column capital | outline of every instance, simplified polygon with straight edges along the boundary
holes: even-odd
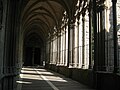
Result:
[[[73,29],[75,25],[75,20],[73,19],[68,22],[70,22],[69,25],[70,23],[70,28]]]
[[[82,15],[84,17],[86,13],[86,10],[83,10]]]

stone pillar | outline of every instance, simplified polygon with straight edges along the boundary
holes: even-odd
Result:
[[[59,55],[60,51],[60,40],[59,42],[60,39],[59,32],[57,32],[57,65],[61,64],[60,63],[60,53]]]
[[[57,58],[56,65],[58,65],[59,59],[58,61],[59,52],[58,54],[59,49],[58,45],[59,47],[58,36],[58,31],[57,33]]]
[[[82,68],[86,67],[85,66],[85,10],[82,14]]]
[[[79,12],[77,19],[77,67],[79,67],[79,62],[80,64],[79,59],[79,47],[80,49],[79,44],[79,33],[80,27],[79,29],[80,21],[80,14]]]
[[[75,49],[75,19],[77,18],[74,17],[72,22],[71,25],[71,43],[72,49],[71,47],[72,51],[71,49],[72,57],[72,63],[71,63],[73,67],[77,66],[75,65],[76,63],[75,59],[76,61],[75,56],[75,52],[76,54]]]
[[[60,29],[59,36],[59,66],[61,63],[61,31]]]
[[[71,64],[72,66],[73,60],[73,54],[75,54],[71,51],[73,51],[73,42],[74,44],[73,39],[73,33],[74,27],[74,23],[72,19],[69,19],[68,24],[68,62],[67,66],[69,66]]]
[[[70,17],[68,23],[68,57],[67,66],[69,67],[72,62],[72,38],[73,40],[72,36],[73,24],[73,19],[72,21]]]
[[[105,62],[105,20],[104,22],[105,18],[106,17],[102,17],[105,16],[105,7],[104,3],[101,2],[101,4],[100,2],[98,6],[97,4],[97,55],[98,53],[97,57],[98,55],[97,60],[98,61],[97,66],[98,70],[103,71],[107,70],[106,69]]]
[[[2,73],[3,65],[3,59],[4,55],[3,57],[4,49],[4,42],[5,30],[1,27],[3,27],[3,18],[7,18],[5,17],[3,17],[3,2],[0,0],[0,80],[1,80],[3,72]],[[1,82],[0,84],[0,90],[1,88]],[[6,16],[5,14],[4,16]],[[4,23],[5,25],[5,22]]]
[[[0,36],[1,36],[0,40],[1,39],[1,41],[0,42],[2,42],[3,45],[1,46],[1,44],[0,44],[1,49],[0,49],[0,54],[2,54],[0,55],[0,90],[2,90],[2,80],[1,81],[3,73],[2,71],[3,71],[3,54],[2,53],[3,53],[3,49],[2,49],[2,46],[4,46],[4,42],[2,42],[2,40],[5,41],[2,39],[2,34],[5,35],[1,31],[2,30],[2,19],[3,19],[3,2],[0,0]],[[2,50],[1,50],[2,49]],[[2,55],[2,56],[1,55]]]
[[[49,58],[48,64],[50,64],[50,60],[51,48],[51,41],[48,42],[49,48],[49,55],[48,60]]]
[[[53,58],[54,60],[53,55],[53,40],[51,40],[51,62],[53,65]],[[53,38],[52,37],[52,39],[53,39]]]
[[[92,67],[92,31],[93,33],[92,28],[92,4],[91,0],[89,2],[89,69],[93,68]]]
[[[98,58],[97,53],[97,47],[98,49],[97,44],[97,19],[96,10],[97,12],[96,7],[96,0],[93,0],[93,18],[94,16],[93,21],[93,25],[94,39],[94,67],[93,68],[95,72],[97,69],[97,56]]]
[[[117,19],[116,10],[116,6],[117,0],[112,0],[112,4],[113,14],[113,31],[114,45],[114,71],[112,72],[117,73],[118,71],[118,49],[117,36]]]
[[[64,40],[65,38],[64,45],[65,45],[64,52],[64,64],[66,67],[66,24],[64,29],[65,29],[64,33],[65,31],[65,37]]]

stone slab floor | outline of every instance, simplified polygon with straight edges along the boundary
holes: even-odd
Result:
[[[65,77],[57,73],[50,71],[47,70],[43,68],[23,67],[25,68],[22,68],[20,76],[20,80],[17,81],[18,85],[18,86],[17,90],[93,90],[95,89],[90,89],[90,88],[80,83]]]

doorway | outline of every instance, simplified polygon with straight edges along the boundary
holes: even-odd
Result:
[[[38,65],[42,66],[41,53],[41,52],[40,48],[26,47],[25,51],[25,55],[24,66],[37,66]]]
[[[25,50],[25,55],[24,53],[25,57],[24,60],[25,58],[24,62],[24,66],[32,66],[32,56],[33,50],[32,52],[32,47],[26,47]]]
[[[34,65],[41,65],[41,58],[40,60],[41,56],[41,52],[40,48],[35,48],[34,51]]]

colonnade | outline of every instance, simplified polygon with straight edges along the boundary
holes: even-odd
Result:
[[[117,35],[117,31],[116,29],[118,24],[119,24],[117,19],[118,19],[119,14],[116,14],[116,8],[120,8],[115,4],[119,5],[119,2],[109,1],[101,0],[95,1],[89,0],[86,2],[78,0],[78,2],[76,5],[77,9],[75,9],[72,17],[69,17],[65,10],[63,17],[61,26],[57,26],[53,29],[56,29],[57,32],[52,33],[48,39],[47,46],[46,51],[47,49],[47,56],[49,64],[53,64],[57,66],[58,65],[67,66],[70,68],[75,68],[92,69],[94,66],[94,70],[101,71],[116,72],[118,71],[119,63],[120,61],[118,57],[118,46]],[[117,71],[116,70],[117,67]]]
[[[41,59],[44,59],[46,67],[48,64],[48,66],[53,65],[57,67],[61,66],[66,67],[70,70],[72,68],[75,73],[74,68],[78,70],[90,70],[97,76],[88,76],[91,78],[97,78],[97,80],[93,80],[96,82],[102,79],[105,80],[109,80],[109,77],[108,79],[103,75],[99,76],[102,78],[97,77],[98,73],[104,72],[114,74],[118,78],[117,74],[120,73],[120,41],[119,37],[120,23],[120,13],[119,8],[120,4],[120,0],[77,0],[77,3],[73,4],[74,6],[70,8],[64,10],[62,18],[58,22],[55,26],[48,31],[46,30],[42,30],[41,31],[41,27],[44,27],[44,25],[40,27],[40,30],[36,31],[37,32],[42,33],[42,34],[40,34],[44,42],[43,48],[41,53],[42,53]],[[24,5],[28,2],[24,2],[21,0],[0,0],[0,90],[16,90],[15,86],[16,84],[16,78],[17,80],[19,74],[22,67],[22,63],[24,58],[23,56],[24,52],[24,41],[25,37],[22,36],[23,32],[20,18],[22,14],[21,14],[25,6]],[[67,4],[66,3],[66,1],[62,0],[61,1],[63,4],[64,8],[65,7],[70,7],[71,3]],[[53,0],[50,0],[56,2],[54,3],[58,3],[61,2],[58,0],[57,2]],[[45,35],[47,35],[48,35],[48,37],[44,39]],[[73,74],[72,71],[71,71],[69,76]],[[98,82],[101,86],[102,88],[102,83]],[[46,27],[46,24],[43,19],[43,21]],[[43,32],[46,34],[42,36]],[[59,4],[55,4],[57,5],[61,5],[61,3]],[[36,4],[37,0],[33,5]],[[43,8],[41,7],[40,12]],[[79,77],[80,76],[76,77],[78,79]],[[65,5],[64,4],[69,5],[65,6]],[[39,24],[38,22],[36,26]],[[114,79],[117,80],[119,79]]]

